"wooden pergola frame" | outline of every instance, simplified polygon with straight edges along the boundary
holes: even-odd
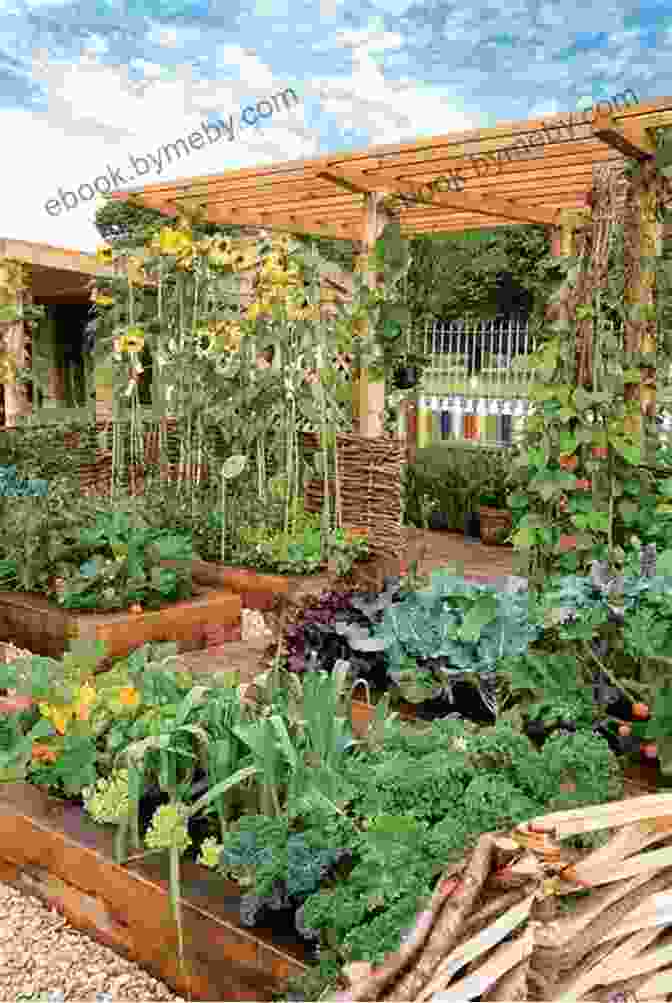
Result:
[[[155,184],[112,194],[119,200],[131,199],[174,218],[185,209],[199,209],[209,222],[255,226],[360,242],[366,254],[390,219],[398,219],[403,234],[435,233],[538,223],[551,229],[553,253],[571,254],[573,231],[590,212],[586,200],[596,166],[623,167],[629,157],[646,163],[655,155],[654,129],[672,126],[672,96],[604,112],[553,115],[542,119],[500,123],[494,127],[313,159],[227,171],[221,174]],[[359,412],[361,433],[374,437],[381,434],[384,390],[368,383],[365,373],[359,383]],[[428,191],[427,185],[453,171],[465,181],[462,191]],[[493,169],[486,177],[476,165],[490,161]],[[521,154],[505,154],[516,146]]]
[[[486,129],[438,136],[409,143],[259,167],[229,170],[220,174],[159,183],[112,193],[115,199],[137,198],[139,203],[174,217],[184,206],[202,207],[209,222],[256,226],[361,241],[368,193],[417,197],[421,187],[455,169],[465,180],[464,191],[434,193],[430,203],[402,204],[396,213],[403,233],[451,232],[502,225],[537,223],[550,226],[562,225],[564,212],[583,209],[595,166],[606,164],[622,165],[628,155],[647,160],[652,154],[652,139],[647,130],[672,125],[672,96],[593,116],[577,115],[571,122],[575,138],[567,137],[568,115],[562,114],[534,120],[505,123]],[[491,157],[525,139],[530,146],[514,159],[494,161]],[[487,177],[478,166],[489,155],[493,167]]]

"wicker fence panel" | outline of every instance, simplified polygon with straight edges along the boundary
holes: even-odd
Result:
[[[337,436],[337,455],[339,470],[342,521],[347,526],[368,528],[371,552],[377,556],[399,557],[405,546],[402,523],[402,470],[405,458],[405,445],[401,440],[387,438],[371,439],[356,435],[345,434]],[[324,486],[322,479],[307,483],[305,494],[306,509],[311,512],[319,512],[323,506]],[[319,445],[318,437],[313,433],[304,434],[304,450],[307,457],[314,453]],[[336,486],[332,483],[332,493]]]
[[[99,417],[95,424],[79,427],[58,424],[21,426],[9,429],[0,429],[7,437],[6,462],[21,464],[28,457],[32,475],[50,480],[63,473],[58,459],[50,459],[50,455],[56,457],[61,454],[55,449],[52,455],[47,447],[50,442],[66,448],[71,456],[75,453],[75,469],[79,471],[79,479],[82,495],[106,495],[110,492],[112,467],[113,422]],[[129,463],[124,480],[132,494],[143,491],[147,473],[159,473],[158,466],[160,458],[160,421],[145,422],[143,432],[143,448],[140,462],[134,470]],[[178,476],[181,431],[176,418],[164,419],[167,438],[168,465],[159,472],[163,480],[176,480]],[[192,471],[192,476],[203,483],[208,481],[208,463],[203,463]],[[130,424],[124,421],[121,425],[125,456],[129,456]],[[38,459],[33,459],[35,451],[31,444],[37,440],[43,440]],[[210,436],[206,435],[208,451],[212,457],[216,452]]]

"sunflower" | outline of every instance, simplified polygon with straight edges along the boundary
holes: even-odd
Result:
[[[191,249],[193,245],[193,241],[189,233],[182,230],[178,230],[168,227],[164,227],[160,232],[158,236],[158,248],[160,253],[168,255],[177,255]]]
[[[110,306],[114,304],[114,298],[105,293],[101,292],[95,287],[91,290],[91,301],[97,306]]]
[[[96,259],[98,263],[105,264],[113,263],[113,251],[112,247],[106,244],[102,244],[96,251]]]
[[[131,710],[136,710],[140,704],[141,700],[139,691],[134,686],[128,686],[122,688],[119,692],[119,702],[125,707]]]
[[[120,353],[138,353],[143,350],[145,343],[144,332],[141,327],[135,326],[128,329],[127,333],[114,341],[114,351]]]

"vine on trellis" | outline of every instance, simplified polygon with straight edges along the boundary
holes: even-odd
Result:
[[[537,372],[529,393],[536,413],[528,419],[524,447],[515,461],[509,483],[516,489],[508,497],[518,523],[511,538],[534,588],[554,573],[581,573],[601,561],[608,581],[616,579],[623,569],[626,539],[622,519],[637,506],[636,496],[651,492],[657,437],[655,427],[656,373],[669,370],[672,359],[671,331],[666,330],[664,294],[672,285],[670,266],[658,257],[655,225],[670,189],[666,177],[658,173],[655,162],[627,166],[625,173],[627,187],[623,220],[617,219],[618,176],[608,168],[597,172],[589,199],[593,218],[579,238],[577,254],[558,262],[566,277],[551,301],[539,338],[540,346],[530,361]],[[672,515],[672,476],[667,484],[670,496],[655,508],[660,518]]]

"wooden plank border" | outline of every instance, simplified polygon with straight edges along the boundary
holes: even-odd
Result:
[[[299,939],[288,936],[282,945],[268,930],[247,930],[238,923],[239,887],[194,863],[183,863],[183,895],[186,967],[181,973],[177,956],[177,935],[170,908],[168,884],[161,864],[154,858],[121,867],[113,859],[113,827],[96,825],[80,808],[54,799],[29,783],[0,784],[0,879],[24,892],[36,896],[63,914],[74,926],[124,956],[134,960],[181,995],[201,1000],[271,1001],[273,994],[285,989],[287,977],[303,974],[307,969]]]

